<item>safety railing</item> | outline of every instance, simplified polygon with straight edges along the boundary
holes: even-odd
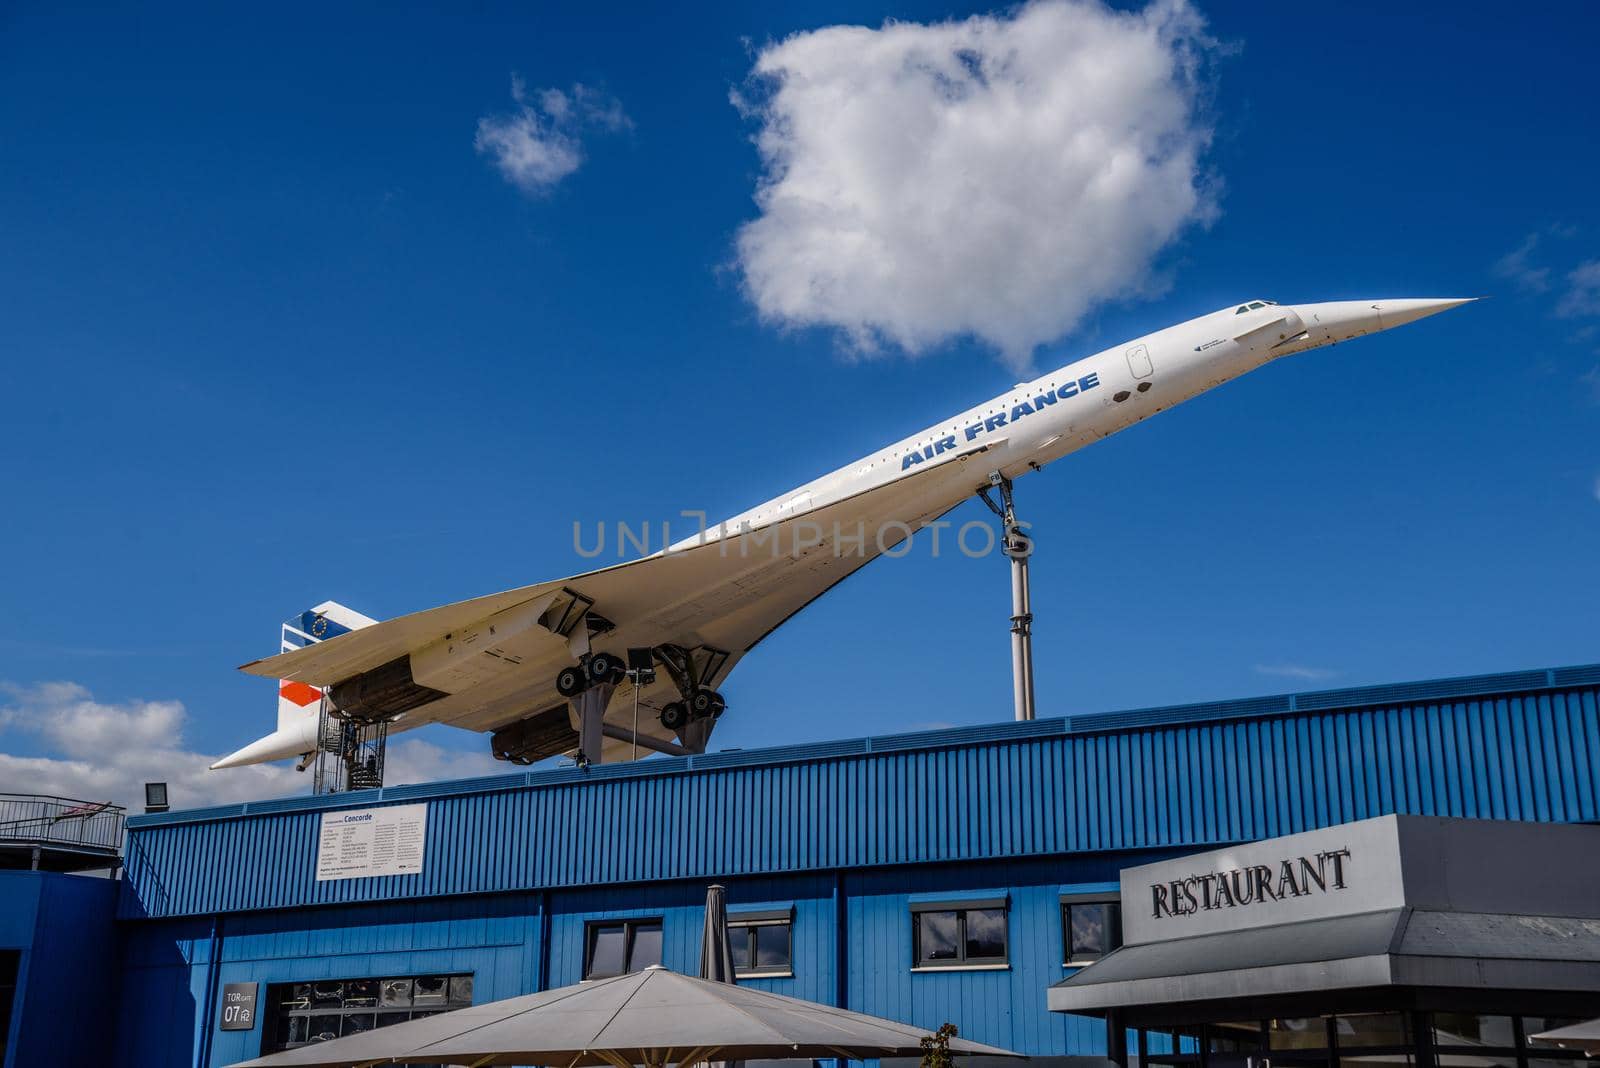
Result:
[[[0,794],[0,845],[28,845],[114,855],[119,851],[123,836],[125,808],[106,802],[92,802],[46,795]]]

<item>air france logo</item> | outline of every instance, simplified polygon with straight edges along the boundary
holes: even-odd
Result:
[[[1043,409],[1100,385],[1097,373],[1090,373],[1080,378],[1068,381],[1053,391],[1042,393],[1032,398],[1023,400],[1013,406],[1008,416],[1003,410],[965,427],[963,432],[966,443],[975,441],[979,435],[993,432],[1007,425],[1014,425],[1022,419]],[[947,435],[926,446],[922,450],[909,452],[901,459],[903,471],[943,453],[957,449],[958,441],[956,435]]]

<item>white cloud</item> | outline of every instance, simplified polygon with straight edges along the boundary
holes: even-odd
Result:
[[[568,91],[550,88],[530,92],[519,77],[512,76],[512,97],[517,106],[513,112],[480,118],[475,139],[476,150],[492,159],[504,178],[529,195],[543,195],[580,167],[584,158],[580,137],[585,129],[594,128],[615,131],[632,126],[616,98],[578,83]]]
[[[1523,243],[1495,263],[1492,269],[1495,276],[1510,280],[1520,288],[1530,292],[1543,292],[1549,288],[1549,268],[1533,266],[1531,258],[1539,240],[1539,233],[1530,233]]]
[[[1324,681],[1338,676],[1338,672],[1330,669],[1314,667],[1291,663],[1281,663],[1279,664],[1258,664],[1254,666],[1255,672],[1263,675],[1289,678],[1306,681]]]
[[[88,688],[69,682],[52,682],[26,687],[0,683],[0,740],[8,733],[30,735],[40,742],[47,755],[23,757],[0,752],[0,781],[9,790],[123,804],[131,811],[141,811],[145,781],[166,781],[174,807],[188,808],[304,793],[310,790],[311,778],[282,763],[210,772],[209,766],[219,755],[197,753],[185,747],[183,733],[188,714],[180,702],[134,700],[109,704],[96,701]],[[513,771],[487,754],[450,751],[419,739],[402,737],[389,743],[385,780],[392,784],[441,780]]]
[[[759,52],[749,93],[734,93],[734,103],[760,123],[756,141],[764,169],[755,196],[761,214],[737,235],[737,257],[747,295],[769,323],[837,328],[856,351],[872,353],[889,343],[913,355],[956,337],[972,335],[997,348],[1010,365],[1024,367],[1038,345],[1066,334],[1099,302],[1154,292],[1152,260],[1188,227],[1210,221],[1217,207],[1201,163],[1211,132],[1200,116],[1204,61],[1215,49],[1200,16],[1182,0],[1156,0],[1140,12],[1115,12],[1094,0],[1038,0],[1010,13],[935,24],[888,22],[881,27],[835,26],[792,36]]]
[[[1566,277],[1567,287],[1556,307],[1555,315],[1565,318],[1573,318],[1600,315],[1600,260],[1590,260],[1580,264],[1569,272]]]

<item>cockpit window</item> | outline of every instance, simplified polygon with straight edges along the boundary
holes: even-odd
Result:
[[[1235,314],[1241,314],[1245,312],[1249,309],[1248,305],[1242,305],[1237,309]]]
[[[1239,306],[1236,310],[1235,314],[1241,314],[1249,310],[1254,310],[1262,308],[1266,306],[1276,306],[1277,302],[1258,300]]]

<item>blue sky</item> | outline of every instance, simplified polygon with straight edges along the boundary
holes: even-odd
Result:
[[[589,568],[573,550],[572,523],[734,513],[1011,385],[1016,353],[980,336],[941,337],[909,355],[883,334],[869,353],[847,328],[782,320],[752,290],[739,234],[760,217],[762,91],[751,70],[791,35],[846,25],[929,24],[1012,8],[815,3],[698,7],[693,19],[654,8],[483,6],[468,15],[385,8],[72,12],[14,4],[0,17],[0,340],[8,400],[0,468],[5,612],[0,617],[0,788],[120,789],[164,760],[228,751],[270,729],[274,688],[233,668],[275,650],[278,621],[329,597],[381,618]],[[1600,26],[1592,4],[1406,11],[1385,6],[1199,5],[1204,53],[1186,93],[1201,204],[1171,226],[1111,298],[1056,284],[1051,265],[974,285],[1046,286],[1083,312],[1032,351],[1041,370],[1245,297],[1291,302],[1381,296],[1492,295],[1492,299],[1406,329],[1276,364],[1063,461],[1018,485],[1035,536],[1036,652],[1041,716],[1600,660],[1593,624],[1600,569],[1600,230],[1592,192],[1600,159],[1586,46]],[[873,565],[768,639],[733,675],[714,747],[759,745],[1009,718],[1006,565],[923,550]],[[524,118],[572,153],[556,179],[511,181],[480,133]],[[421,732],[412,775],[478,770],[484,740],[440,727]],[[982,239],[995,186],[970,181],[951,223],[952,247]],[[149,763],[96,772],[93,748],[151,751]],[[564,93],[565,118],[545,110],[547,87]],[[234,796],[196,777],[191,796]]]

